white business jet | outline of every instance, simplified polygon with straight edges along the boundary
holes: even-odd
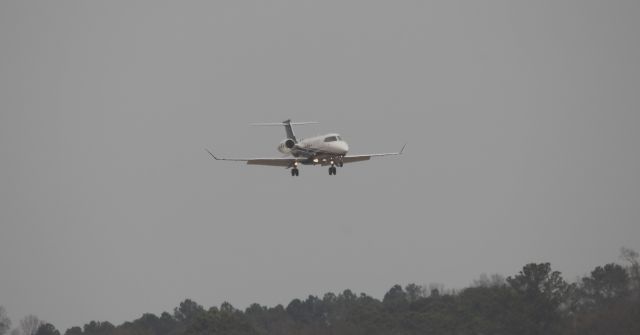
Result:
[[[280,123],[264,123],[252,124],[258,126],[284,126],[287,138],[278,145],[277,150],[288,156],[280,158],[224,158],[215,156],[210,150],[206,150],[215,160],[236,161],[245,162],[250,165],[280,166],[291,170],[291,176],[299,176],[299,171],[298,167],[301,165],[312,165],[329,166],[329,175],[336,175],[337,170],[336,166],[341,167],[346,163],[350,163],[369,160],[372,157],[399,155],[403,152],[405,145],[399,152],[389,153],[381,153],[361,155],[347,155],[349,148],[348,144],[341,138],[339,134],[334,133],[298,140],[294,134],[292,127],[294,125],[314,124],[318,122],[293,122],[289,119]]]

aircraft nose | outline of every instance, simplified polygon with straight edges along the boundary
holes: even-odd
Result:
[[[342,151],[344,151],[344,153],[347,153],[349,149],[349,147],[347,143],[343,141],[341,141],[339,146]]]

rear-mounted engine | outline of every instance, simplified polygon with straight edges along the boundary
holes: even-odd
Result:
[[[285,139],[278,145],[277,150],[282,153],[285,154],[287,154],[291,152],[291,150],[295,145],[295,141],[291,139]]]

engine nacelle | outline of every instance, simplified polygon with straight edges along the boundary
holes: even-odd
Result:
[[[291,139],[285,139],[279,144],[277,150],[282,153],[285,154],[286,154],[290,153],[292,148],[295,146],[295,142]]]

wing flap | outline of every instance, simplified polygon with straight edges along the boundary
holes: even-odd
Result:
[[[363,161],[370,160],[371,156],[367,155],[359,155],[355,156],[346,156],[342,158],[342,162],[345,163],[351,163]]]
[[[215,156],[212,152],[207,149],[204,149],[216,160],[230,161],[245,162],[249,165],[279,166],[284,167],[290,167],[295,163],[296,159],[288,158],[224,158]]]
[[[276,166],[287,167],[292,166],[295,161],[294,159],[284,158],[262,158],[260,159],[250,159],[246,160],[247,164],[250,165]]]
[[[361,155],[355,155],[345,156],[342,158],[342,162],[345,163],[351,163],[369,160],[373,157],[391,156],[396,155],[401,155],[406,147],[406,143],[399,152],[389,153],[380,153]]]

